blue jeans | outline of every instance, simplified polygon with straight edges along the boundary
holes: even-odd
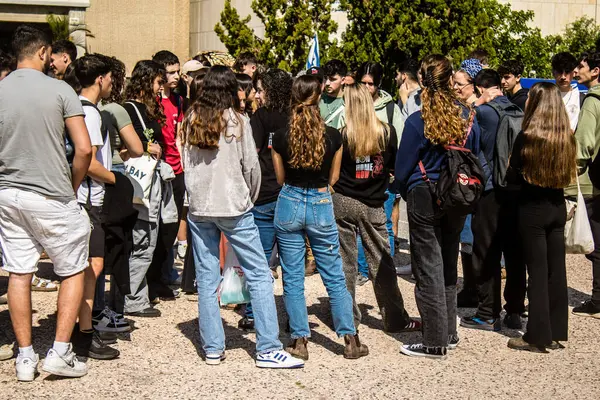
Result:
[[[386,190],[387,198],[384,204],[384,208],[387,220],[386,221],[386,227],[388,232],[390,245],[391,249],[391,256],[393,257],[395,253],[394,233],[393,230],[392,214],[394,203],[395,203],[396,195]],[[361,275],[368,277],[368,265],[364,251],[361,239],[359,235],[357,238],[358,258],[357,260],[358,264],[358,270]]]
[[[276,241],[274,223],[274,214],[276,205],[276,201],[262,205],[256,206],[251,210],[254,217],[254,220],[258,228],[261,244],[267,260],[271,259],[272,252]],[[254,318],[252,307],[252,303],[247,303],[245,309],[245,316],[248,318]]]
[[[320,192],[316,189],[306,189],[285,185],[280,193],[275,211],[275,226],[281,261],[282,261],[284,301],[289,318],[292,339],[310,336],[306,303],[304,292],[305,250],[305,236],[308,236],[321,278],[328,292],[335,331],[340,337],[347,334],[355,334],[352,299],[346,285],[339,248],[338,232],[333,210],[332,200],[329,192]]]
[[[188,220],[191,233],[198,294],[199,327],[201,339],[205,353],[222,353],[225,348],[225,336],[217,296],[217,289],[221,280],[219,257],[220,232],[222,232],[230,243],[240,263],[245,276],[254,310],[257,342],[256,349],[258,354],[282,349],[282,345],[278,338],[279,329],[271,275],[262,247],[257,226],[251,213],[248,212],[238,217],[196,217],[189,215]]]

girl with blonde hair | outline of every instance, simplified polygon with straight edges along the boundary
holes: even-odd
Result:
[[[384,206],[387,196],[386,191],[389,185],[389,178],[395,164],[397,148],[397,134],[394,127],[380,121],[376,115],[371,94],[364,85],[355,84],[346,87],[344,91],[346,126],[342,129],[343,149],[340,178],[334,187],[336,193],[332,196],[340,240],[340,251],[343,262],[347,286],[354,299],[356,283],[358,251],[356,237],[361,236],[377,302],[380,308],[385,332],[403,332],[420,330],[420,322],[411,320],[404,307],[403,299],[398,287],[386,225],[386,217]],[[359,326],[361,314],[354,300],[355,325]]]

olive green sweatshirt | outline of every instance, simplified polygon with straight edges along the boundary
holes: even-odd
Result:
[[[600,149],[600,99],[591,98],[584,101],[580,111],[578,125],[575,134],[577,141],[577,160],[581,190],[584,197],[593,197],[600,194],[600,190],[594,188],[588,176],[587,167],[590,162],[597,156]],[[570,196],[577,196],[577,187],[576,183],[565,189],[565,195]],[[600,83],[590,88],[589,93],[600,95]]]

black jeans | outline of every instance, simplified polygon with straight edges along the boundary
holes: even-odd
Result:
[[[473,269],[476,275],[479,300],[477,316],[483,319],[491,319],[498,318],[502,309],[501,290],[501,259],[504,254],[507,277],[504,295],[506,302],[505,308],[508,313],[522,313],[524,309],[524,303],[526,291],[526,268],[522,252],[522,245],[518,229],[517,200],[517,193],[505,192],[492,190],[484,193],[477,206],[472,220],[473,240],[473,253],[472,257]]]
[[[450,215],[443,213],[435,203],[427,184],[421,184],[412,189],[407,195],[407,208],[410,236],[410,246],[412,269],[416,279],[415,292],[416,302],[422,319],[423,329],[423,345],[429,347],[447,347],[449,335],[456,335],[456,317],[457,307],[456,300],[457,268],[460,234],[464,224],[465,216]]]
[[[518,209],[519,219],[519,228],[523,243],[523,251],[529,276],[528,284],[529,314],[526,333],[524,338],[528,343],[536,345],[547,345],[554,341],[566,341],[568,334],[568,292],[567,287],[564,230],[566,219],[566,209],[562,191],[552,191],[553,195],[547,195],[531,197],[525,192]]]
[[[586,207],[590,224],[595,245],[595,251],[586,256],[592,263],[593,272],[592,295],[591,299],[595,305],[600,306],[600,196],[596,196],[595,198],[585,199]]]

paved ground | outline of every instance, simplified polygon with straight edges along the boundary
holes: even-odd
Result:
[[[15,378],[13,360],[0,362],[0,399],[30,398],[195,398],[206,396],[213,398],[320,399],[349,399],[372,398],[379,399],[420,398],[443,399],[600,399],[600,386],[598,382],[600,320],[570,316],[570,339],[566,349],[546,355],[537,355],[512,351],[505,347],[508,337],[519,334],[513,331],[494,333],[472,331],[458,328],[462,341],[458,349],[452,352],[446,361],[413,359],[399,354],[400,344],[419,341],[419,334],[389,335],[383,333],[370,282],[358,290],[358,301],[365,312],[361,338],[371,348],[369,357],[354,361],[344,360],[342,343],[330,329],[331,321],[325,290],[318,275],[307,279],[306,285],[312,336],[309,346],[310,358],[303,370],[282,371],[260,370],[253,366],[254,335],[237,330],[238,313],[222,310],[227,338],[227,360],[218,367],[210,367],[204,364],[198,354],[197,305],[184,297],[174,302],[164,302],[159,305],[164,317],[158,319],[137,319],[129,341],[119,341],[120,359],[112,361],[89,361],[90,373],[80,380],[56,379],[43,373],[32,383],[18,383]],[[52,343],[56,297],[56,293],[34,293],[34,348],[43,355]],[[570,307],[576,305],[589,294],[591,282],[590,264],[581,256],[568,256]],[[398,279],[409,311],[417,316],[411,280]],[[10,332],[7,306],[0,306],[0,328]],[[279,310],[283,310],[281,280],[276,281],[276,293]],[[0,294],[6,290],[7,278],[4,274],[0,278]],[[52,276],[46,265],[39,273],[46,277]],[[470,310],[460,310],[463,315]]]

